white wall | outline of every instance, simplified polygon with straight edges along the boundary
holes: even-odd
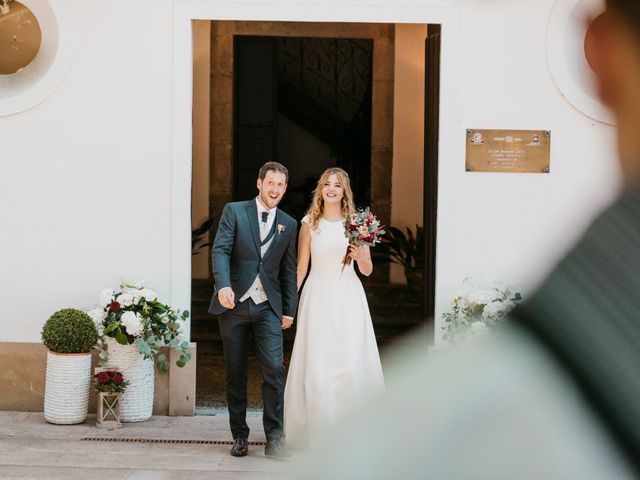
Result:
[[[0,292],[2,303],[0,341],[38,341],[42,323],[56,308],[91,304],[98,291],[123,279],[146,279],[167,299],[187,299],[190,264],[188,223],[180,215],[190,204],[191,101],[190,34],[172,14],[172,0],[122,1],[68,0],[76,21],[77,44],[72,66],[59,88],[45,102],[22,114],[0,118],[0,252]],[[615,188],[617,171],[612,166],[611,129],[585,118],[564,101],[548,74],[545,58],[545,27],[554,0],[475,1],[459,3],[459,9],[449,7],[455,2],[425,1],[399,5],[392,0],[339,2],[253,1],[249,9],[245,2],[177,1],[184,16],[193,8],[195,18],[396,21],[419,24],[443,20],[442,133],[438,232],[437,317],[442,313],[463,278],[471,274],[502,277],[527,294],[577,236],[597,209],[609,200]],[[553,130],[550,175],[464,173],[464,141],[466,128],[536,128]]]
[[[169,297],[171,285],[170,265],[171,149],[171,3],[165,0],[126,1],[114,0],[107,5],[99,0],[68,0],[75,22],[76,43],[72,65],[58,89],[42,103],[24,113],[0,118],[0,295],[4,309],[0,318],[0,341],[39,341],[42,324],[56,309],[71,306],[82,307],[96,302],[98,292],[103,288],[116,285],[121,279],[149,281],[165,299]]]
[[[555,86],[547,68],[545,48],[545,28],[554,2],[550,0],[465,2],[460,27],[464,40],[460,50],[458,83],[459,98],[455,153],[440,157],[438,229],[437,317],[448,308],[448,303],[463,279],[469,275],[503,279],[527,295],[573,243],[599,209],[610,200],[617,187],[618,172],[614,162],[613,129],[587,118],[565,101]],[[464,169],[465,128],[549,129],[551,133],[551,174],[466,173]],[[454,81],[445,77],[443,82]]]

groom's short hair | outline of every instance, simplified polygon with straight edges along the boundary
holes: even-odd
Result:
[[[260,168],[259,173],[259,179],[264,180],[266,176],[267,172],[272,171],[278,172],[284,174],[286,178],[286,183],[288,183],[289,174],[288,173],[288,169],[283,165],[277,162],[267,162]]]

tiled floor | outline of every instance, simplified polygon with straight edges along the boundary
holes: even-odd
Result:
[[[264,457],[262,446],[251,446],[249,456],[240,458],[229,456],[229,444],[195,443],[156,443],[140,441],[129,442],[122,439],[224,441],[231,441],[228,429],[228,417],[224,415],[185,417],[154,417],[146,422],[124,424],[122,429],[106,430],[96,428],[92,414],[84,424],[67,426],[47,424],[42,413],[16,412],[0,412],[0,479],[135,479],[139,480],[166,479],[277,479],[285,478],[288,463]],[[260,415],[254,412],[247,420],[252,430],[250,441],[264,441]],[[93,441],[85,438],[118,438],[120,441]]]

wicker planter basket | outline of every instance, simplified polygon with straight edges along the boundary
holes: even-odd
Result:
[[[125,422],[134,422],[145,421],[152,417],[154,392],[154,362],[150,359],[146,359],[139,353],[136,345],[122,345],[113,339],[107,336],[108,352],[108,359],[105,368],[112,368],[122,373],[125,379],[130,382],[120,400],[120,421]]]
[[[87,418],[91,376],[91,353],[71,354],[61,354],[48,351],[47,361],[44,407],[44,416],[46,421],[55,424],[75,424],[84,422]]]

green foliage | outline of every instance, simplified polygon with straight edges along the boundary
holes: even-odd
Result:
[[[43,342],[47,348],[53,352],[62,353],[84,353],[88,352],[96,345],[98,338],[98,333],[94,324],[90,316],[79,310],[71,308],[56,311],[46,322],[41,333]]]
[[[386,228],[386,235],[382,237],[382,241],[376,252],[374,252],[375,257],[383,262],[395,263],[407,268],[423,268],[424,264],[424,228],[416,224],[415,233],[408,227],[406,227],[406,234],[397,227],[390,226]]]
[[[453,297],[450,310],[441,315],[444,321],[443,330],[443,339],[451,344],[459,343],[467,339],[484,334],[506,320],[510,311],[523,299],[519,292],[512,293],[508,287],[498,287],[486,288],[481,290],[471,291],[463,295],[457,295]]]
[[[92,385],[96,392],[121,393],[125,392],[126,388],[130,382],[124,380],[123,374],[117,371],[112,371],[106,370],[95,374]]]
[[[197,255],[204,248],[210,245],[210,243],[201,243],[204,237],[211,229],[215,221],[215,220],[212,216],[206,220],[198,227],[192,230],[192,255]]]
[[[95,319],[96,323],[103,327],[103,335],[114,338],[117,342],[123,345],[135,344],[139,352],[144,358],[153,359],[159,372],[163,373],[169,371],[169,359],[161,351],[161,347],[169,347],[174,349],[181,355],[175,363],[182,368],[192,357],[188,352],[189,342],[183,342],[181,331],[189,316],[189,311],[176,310],[158,300],[157,293],[152,290],[135,285],[124,283],[116,290],[106,289],[102,294],[101,306],[89,312]],[[101,337],[99,348],[99,365],[104,365],[108,360],[107,342]]]

